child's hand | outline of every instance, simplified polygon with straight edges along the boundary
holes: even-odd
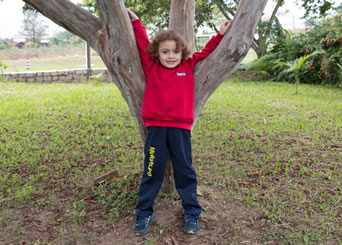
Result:
[[[134,12],[127,8],[127,10],[129,17],[131,21],[139,19],[135,14]]]
[[[226,20],[221,24],[220,29],[220,34],[224,35],[227,31],[231,25],[232,23],[231,21],[227,20]]]

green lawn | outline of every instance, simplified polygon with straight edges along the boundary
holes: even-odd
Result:
[[[14,72],[37,71],[59,70],[70,69],[75,69],[86,68],[85,62],[85,56],[81,55],[69,55],[61,56],[56,53],[56,56],[46,56],[42,55],[41,57],[30,58],[29,61],[30,66],[30,70],[26,70],[27,59],[19,58],[21,59],[10,59],[7,57],[5,57],[2,62],[8,66],[5,72]],[[96,55],[92,55],[91,60],[92,68],[105,68],[104,64],[100,57]],[[245,58],[242,62],[250,62],[256,58],[256,53],[252,50],[250,50]]]
[[[305,85],[299,85],[299,93],[295,96],[295,84],[231,80],[222,84],[207,102],[192,134],[194,165],[198,174],[199,188],[202,192],[201,202],[209,204],[203,206],[202,232],[209,231],[211,235],[201,236],[198,244],[208,244],[209,236],[220,244],[238,244],[248,241],[254,244],[342,244],[342,89]],[[114,84],[48,84],[44,85],[2,82],[0,89],[0,244],[6,237],[15,243],[40,241],[48,243],[54,237],[62,238],[73,237],[81,240],[96,234],[96,228],[88,229],[90,221],[94,222],[93,210],[100,210],[106,223],[102,226],[108,230],[120,220],[133,215],[143,158],[142,147],[137,129],[126,104]],[[145,242],[142,237],[136,244],[161,244],[167,236],[190,241],[188,237],[183,238],[177,230],[168,230],[164,227],[155,226]],[[23,217],[40,217],[55,212],[54,221],[43,227],[50,228],[31,237],[22,234],[29,234],[26,221],[22,221]],[[244,210],[241,221],[220,218],[231,203]],[[117,180],[93,186],[93,179],[117,168],[121,174]],[[221,206],[217,200],[225,199],[225,206]],[[215,221],[215,230],[209,227]],[[210,193],[220,193],[217,197]]]
[[[85,56],[80,56],[74,55],[72,56],[67,56],[47,57],[33,58],[29,59],[30,68],[28,71],[26,68],[27,60],[25,59],[8,60],[4,59],[3,62],[9,66],[4,72],[14,72],[37,71],[59,70],[70,69],[75,69],[86,68],[85,61]],[[106,68],[99,56],[91,56],[91,60],[92,68]]]

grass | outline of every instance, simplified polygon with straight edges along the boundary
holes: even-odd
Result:
[[[33,58],[29,59],[30,68],[28,71],[26,68],[27,59],[8,60],[4,60],[4,63],[8,65],[8,67],[4,72],[14,72],[37,71],[58,70],[71,69],[75,69],[86,68],[85,61],[85,57],[79,55],[75,55],[71,56],[59,56],[55,57]],[[99,56],[91,56],[91,60],[92,68],[106,68]]]
[[[86,67],[85,54],[85,48],[81,45],[79,46],[61,47],[57,46],[53,46],[48,48],[44,47],[40,48],[27,48],[23,50],[14,49],[14,48],[7,50],[0,50],[0,57],[2,57],[4,63],[8,65],[8,68],[4,72],[23,72],[27,71],[26,66],[28,59],[30,66],[30,71],[60,70],[69,69],[78,69]],[[105,66],[100,58],[95,51],[91,49],[91,60],[92,68],[105,68]]]
[[[294,84],[237,80],[231,80],[222,84],[209,100],[203,110],[192,135],[194,165],[198,172],[199,187],[204,186],[218,191],[230,202],[238,202],[242,207],[261,210],[263,215],[249,219],[248,224],[258,236],[257,243],[304,244],[323,244],[329,242],[341,244],[342,238],[342,113],[342,90],[329,87],[301,85],[297,96]],[[12,211],[29,207],[42,210],[59,210],[52,226],[54,231],[61,237],[65,232],[64,226],[71,222],[76,233],[83,224],[88,224],[93,210],[99,210],[105,214],[108,222],[113,223],[120,217],[131,214],[137,199],[137,192],[143,158],[142,147],[138,132],[127,106],[114,84],[50,84],[44,85],[3,82],[0,86],[0,235],[5,233],[16,242],[24,241],[17,233],[18,225]],[[116,180],[109,183],[102,182],[96,186],[92,185],[94,178],[117,168],[121,173]],[[235,231],[226,242],[237,243],[245,241],[246,233]]]
[[[0,57],[2,57],[4,63],[8,66],[5,72],[26,72],[27,57],[29,57],[30,71],[62,70],[67,69],[78,69],[86,67],[85,60],[84,47],[62,48],[55,47],[53,48],[42,48],[30,50],[14,50],[0,51]],[[92,68],[106,68],[101,58],[92,50],[91,60]],[[256,58],[255,52],[251,49],[248,53],[243,62],[250,62]]]
[[[231,196],[245,202],[245,205],[259,207],[263,209],[267,218],[275,225],[265,232],[265,239],[269,240],[296,244],[305,242],[304,237],[309,243],[322,242],[341,234],[342,208],[341,204],[342,150],[342,123],[341,90],[309,86],[302,86],[300,94],[295,97],[293,85],[281,83],[227,83],[220,88],[210,100],[202,114],[202,118],[194,131],[194,144],[198,143],[195,159],[210,163],[207,167],[209,174],[216,177],[210,180],[205,176],[201,181],[206,181],[211,185],[219,184],[231,192]]]

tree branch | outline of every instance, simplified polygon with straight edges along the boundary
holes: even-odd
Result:
[[[256,28],[260,20],[267,2],[267,0],[255,0],[251,1],[247,0],[241,0],[240,2],[230,30],[226,33],[222,41],[212,54],[201,62],[197,64],[194,75],[195,83],[195,107],[194,109],[196,121],[205,103],[210,96],[222,82],[225,79],[234,71],[246,55],[251,45]]]
[[[97,33],[98,47],[99,45],[98,51],[110,73],[113,75],[113,80],[118,87],[122,95],[129,106],[133,117],[137,123],[141,137],[144,140],[146,136],[146,130],[141,118],[141,112],[142,102],[145,86],[145,77],[143,71],[133,30],[132,25],[125,6],[123,0],[96,0],[97,5],[99,12],[100,18],[103,24],[102,28]]]
[[[258,54],[259,50],[258,39],[257,41],[254,37],[251,45],[251,47],[255,52],[256,53]]]
[[[55,0],[51,1],[45,0],[22,0],[30,5],[42,14],[67,30],[87,41],[95,50],[97,50],[96,39],[95,33],[101,28],[101,23],[98,18],[87,11],[67,0]]]
[[[278,11],[278,10],[280,7],[284,2],[284,0],[278,0],[278,1],[273,11],[269,21],[271,22],[269,23],[272,23]]]
[[[278,1],[274,9],[273,10],[272,14],[269,20],[269,24],[270,22],[271,24],[275,21],[276,22],[279,20],[276,17],[277,12],[280,7],[284,2],[284,0],[278,0]],[[269,28],[267,31],[265,31],[264,35],[260,34],[258,35],[262,36],[266,40],[269,36],[271,32]]]
[[[228,14],[226,13],[229,12],[233,16],[235,15],[231,13],[233,12],[229,9],[227,8],[226,7],[222,1],[216,0],[215,1],[215,3],[221,12],[225,17],[228,20],[232,20]]]

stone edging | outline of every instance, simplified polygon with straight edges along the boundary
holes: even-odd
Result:
[[[3,74],[4,79],[17,82],[38,83],[72,83],[87,82],[87,69],[77,69],[69,70],[47,71],[42,71],[20,72],[11,72]],[[103,73],[103,80],[106,82],[111,82],[107,69],[103,68],[95,68],[91,70],[91,75],[95,76]]]

